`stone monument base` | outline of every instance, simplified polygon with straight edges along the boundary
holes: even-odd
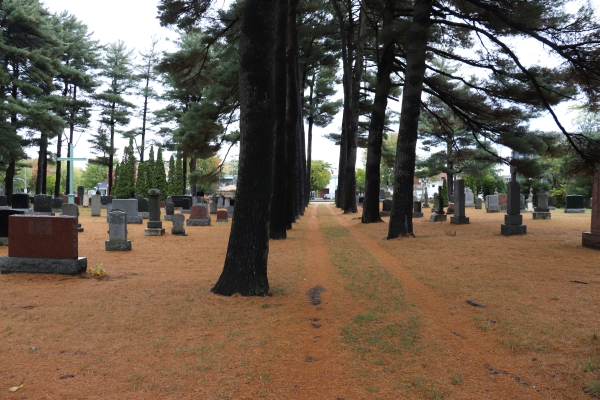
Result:
[[[450,223],[453,224],[469,224],[469,217],[461,216],[452,216],[450,220]]]
[[[183,209],[179,212],[182,214],[190,214],[190,210],[189,209],[185,210]]]
[[[51,274],[74,275],[82,273],[87,270],[87,257],[79,257],[76,259],[60,259],[38,258],[12,257],[5,257],[0,257],[0,273],[4,274],[11,273],[42,273]]]
[[[175,233],[171,232],[171,235],[178,236],[188,236],[188,234],[186,233]]]
[[[492,213],[501,212],[501,211],[500,207],[491,207],[486,210],[487,213]]]
[[[582,209],[565,209],[564,212],[567,213],[585,213],[585,209],[581,208]]]
[[[144,231],[144,236],[160,236],[164,235],[165,231],[165,229],[163,228],[146,228]]]
[[[105,242],[105,250],[108,251],[131,251],[132,247],[131,240],[108,240],[106,241]]]
[[[229,220],[227,219],[216,219],[216,222],[229,222]]]
[[[172,221],[172,218],[173,214],[165,214],[163,220],[166,221]]]
[[[533,212],[533,220],[551,219],[551,213],[549,212]]]
[[[186,226],[210,226],[211,220],[208,218],[204,219],[187,219],[186,222]]]
[[[583,233],[582,234],[582,245],[585,247],[596,249],[600,250],[600,234],[596,234],[591,232],[585,232]]]
[[[512,225],[502,224],[501,227],[501,234],[507,236],[517,235],[521,235],[526,234],[526,225]]]
[[[446,222],[447,220],[447,215],[443,214],[435,214],[430,217],[430,222]]]
[[[413,212],[412,215],[413,218],[421,218],[425,215],[421,212]]]
[[[0,237],[0,246],[8,246],[8,237]]]
[[[143,218],[140,216],[127,216],[126,223],[129,224],[142,224],[143,222]]]

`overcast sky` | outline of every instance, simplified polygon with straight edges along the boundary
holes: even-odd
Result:
[[[174,31],[161,27],[156,17],[158,0],[105,0],[101,1],[81,0],[42,0],[46,8],[53,12],[59,12],[66,10],[87,25],[95,40],[99,40],[102,45],[122,39],[130,49],[145,50],[150,44],[152,35],[163,39],[158,47],[163,50],[170,50],[175,47],[168,41],[178,38]],[[338,147],[328,140],[321,137],[324,133],[337,132],[341,123],[341,115],[328,127],[324,129],[315,128],[313,142],[313,160],[324,160],[337,167],[339,155]],[[93,157],[89,150],[87,140],[90,132],[95,132],[98,125],[96,117],[88,131],[83,134],[76,143],[75,156],[80,157]],[[550,117],[532,123],[533,128],[543,130],[557,130]],[[531,52],[533,61],[544,60],[544,54]],[[118,157],[127,142],[121,139],[117,143]],[[566,126],[570,127],[570,116],[563,118]],[[560,107],[558,112],[565,117],[566,107]],[[359,154],[357,167],[362,167],[362,162]],[[593,0],[593,4],[599,4],[600,0]],[[237,157],[237,150],[230,152]],[[38,156],[30,152],[31,157]],[[130,127],[134,127],[135,119]],[[509,152],[506,148],[503,152]],[[509,154],[500,154],[504,156]]]

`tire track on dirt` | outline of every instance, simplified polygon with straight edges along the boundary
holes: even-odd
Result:
[[[306,242],[306,255],[304,271],[305,277],[300,286],[303,297],[298,299],[294,307],[295,327],[287,327],[299,333],[295,335],[297,342],[293,344],[294,349],[286,361],[286,370],[289,374],[275,393],[279,398],[326,398],[338,399],[363,398],[364,394],[354,387],[351,373],[352,355],[345,352],[340,343],[340,332],[343,324],[336,312],[349,299],[335,279],[335,269],[332,265],[325,238],[319,227],[319,220],[317,216],[318,205],[312,205],[299,223],[307,223]]]
[[[480,393],[488,393],[491,398],[533,398],[552,397],[551,384],[534,372],[534,367],[530,360],[509,353],[474,326],[473,317],[460,303],[451,303],[417,280],[413,274],[402,266],[400,261],[378,245],[377,241],[363,233],[352,223],[345,219],[328,205],[327,209],[343,227],[347,228],[360,245],[374,257],[383,267],[387,269],[401,281],[405,292],[414,300],[423,324],[419,334],[422,341],[440,345],[440,356],[447,358],[447,362],[456,364],[457,368],[463,368],[469,371],[469,376],[464,379],[462,394],[468,393],[470,387]]]

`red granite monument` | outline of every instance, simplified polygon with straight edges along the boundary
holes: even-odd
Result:
[[[27,273],[55,273],[72,275],[85,272],[87,268],[87,258],[78,256],[78,230],[76,217],[68,216],[11,215],[9,219],[10,228],[9,233],[9,248],[7,257],[0,257],[0,273],[22,272]]]
[[[582,235],[582,245],[587,247],[600,250],[600,171],[594,175],[592,202],[592,207],[591,228],[590,232],[584,232]]]

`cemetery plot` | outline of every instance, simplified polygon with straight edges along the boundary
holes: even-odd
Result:
[[[82,209],[80,219],[87,231],[79,236],[79,253],[87,256],[91,270],[97,266],[108,273],[108,277],[14,274],[0,276],[1,346],[0,386],[9,398],[8,388],[21,386],[15,394],[25,398],[69,398],[75,393],[84,398],[347,398],[591,398],[600,365],[598,316],[598,251],[581,247],[581,233],[590,229],[590,213],[557,213],[551,221],[527,219],[528,235],[507,237],[499,233],[505,214],[469,209],[469,225],[451,225],[455,235],[447,235],[450,222],[434,224],[424,219],[414,219],[416,238],[385,240],[388,217],[380,224],[361,225],[354,215],[344,215],[332,206],[311,206],[288,234],[290,239],[270,242],[269,280],[272,296],[266,298],[220,297],[209,292],[221,272],[231,224],[217,224],[203,228],[185,228],[186,237],[171,234],[172,222],[162,221],[167,233],[160,237],[144,237],[145,225],[120,223],[133,245],[130,252],[106,252],[107,224],[105,218],[91,218],[91,209]],[[9,248],[0,246],[0,257],[8,254]],[[198,216],[210,215],[198,209]]]

